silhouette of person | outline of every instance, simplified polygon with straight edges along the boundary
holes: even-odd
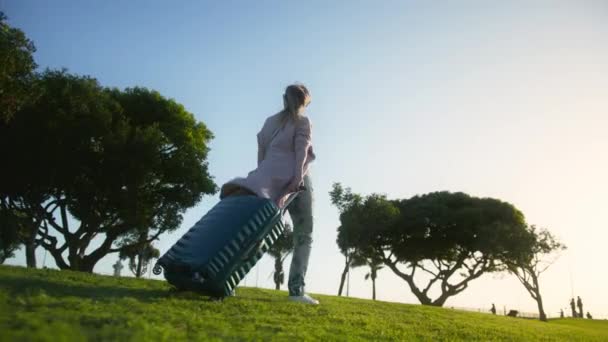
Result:
[[[588,312],[587,313],[587,319],[593,319],[591,314]]]
[[[492,306],[490,310],[492,313],[492,314],[496,315],[496,310],[495,305],[496,304],[492,303]]]
[[[575,304],[574,298],[571,298],[570,305],[572,313],[572,317],[575,318],[577,317],[577,314]]]
[[[564,318],[564,313],[563,309],[560,309],[560,318]]]
[[[583,304],[581,299],[580,296],[577,296],[577,305],[579,310],[579,314],[578,317],[583,318],[584,318],[583,309]]]

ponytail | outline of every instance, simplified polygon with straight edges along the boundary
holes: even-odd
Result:
[[[301,117],[305,107],[310,103],[311,99],[310,95],[307,88],[304,85],[294,84],[287,87],[283,96],[284,101],[284,105],[282,121],[284,123],[290,119],[295,121]]]

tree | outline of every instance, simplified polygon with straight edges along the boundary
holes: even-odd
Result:
[[[176,229],[179,225],[184,211],[198,202],[203,194],[213,194],[217,189],[209,174],[206,160],[211,132],[180,104],[162,97],[159,93],[142,88],[122,90],[102,88],[95,79],[70,74],[65,71],[47,71],[41,75],[40,83],[42,91],[36,102],[23,108],[10,123],[0,127],[0,139],[9,143],[3,152],[13,166],[5,179],[0,181],[0,194],[37,224],[37,242],[50,252],[59,268],[92,272],[94,265],[108,253],[119,252],[123,247],[114,245],[118,239],[132,232],[146,230],[151,233],[144,243],[150,243],[163,233]],[[100,241],[95,249],[89,250],[93,239]],[[64,238],[60,245],[57,234]]]
[[[27,103],[35,100],[37,94],[36,87],[36,76],[34,72],[37,66],[32,57],[36,47],[21,30],[11,27],[6,23],[7,17],[0,10],[0,125],[4,125]],[[20,218],[17,222],[11,220],[12,224],[20,223],[12,229],[19,229],[19,231],[3,231],[1,244],[5,257],[10,257],[21,243],[25,244],[26,256],[27,267],[36,267],[35,254],[36,245],[35,238],[37,229],[36,225],[40,223],[40,219],[36,217],[30,217],[31,220],[24,219],[22,214],[15,206],[15,201],[8,201],[7,197],[2,194],[0,188],[0,197],[3,201],[2,205],[4,213],[3,220],[7,219],[9,211],[11,216],[15,215]],[[7,229],[9,221],[2,221],[0,229]],[[5,165],[11,165],[4,157]],[[8,241],[10,237],[19,241]]]
[[[136,232],[129,238],[125,238],[117,244],[120,246],[119,258],[122,260],[128,259],[129,268],[134,275],[139,278],[146,273],[152,260],[160,257],[160,251],[153,246],[148,240],[148,234],[147,231],[142,233]]]
[[[342,234],[351,234],[351,247],[369,257],[379,260],[407,283],[413,293],[423,305],[443,306],[447,299],[465,290],[470,282],[487,272],[496,272],[504,269],[505,261],[517,258],[526,251],[525,239],[526,227],[523,214],[510,204],[489,198],[476,198],[462,193],[436,192],[399,201],[388,201],[384,196],[372,195],[365,198],[362,205],[349,205],[340,215]],[[417,276],[416,271],[422,272],[424,277]],[[420,280],[427,282],[419,285]]]
[[[342,254],[345,258],[343,270],[341,274],[339,287],[337,296],[341,296],[342,294],[347,275],[352,265],[354,250],[350,245],[348,241],[348,237],[347,234],[339,235],[336,242]],[[337,229],[340,230],[341,226]]]
[[[566,246],[557,241],[555,237],[546,229],[538,229],[533,225],[527,228],[529,235],[527,240],[528,246],[528,253],[523,254],[521,258],[506,261],[507,263],[508,271],[516,276],[532,297],[537,303],[539,314],[540,321],[547,321],[547,317],[544,310],[539,281],[539,277],[556,260],[557,256],[556,252],[566,249]]]
[[[19,234],[20,232],[19,228],[22,218],[18,216],[18,214],[6,207],[4,201],[0,201],[0,264],[4,264],[5,260],[14,256],[14,252],[19,249],[21,242]]]
[[[343,287],[345,277],[349,268],[366,265],[370,267],[370,272],[366,277],[372,279],[373,296],[375,300],[375,281],[377,277],[377,272],[381,267],[382,260],[367,239],[371,238],[369,231],[380,233],[395,224],[399,211],[384,195],[375,194],[365,197],[352,193],[351,188],[343,188],[340,184],[335,183],[330,194],[333,204],[337,206],[340,212],[341,225],[338,229],[337,244],[346,258],[345,269],[342,274],[339,295]]]
[[[286,227],[283,233],[275,242],[271,247],[268,252],[275,260],[275,269],[273,273],[273,279],[275,283],[275,289],[279,290],[281,285],[284,283],[284,278],[283,263],[286,257],[292,252],[294,248],[293,239],[293,232],[290,226],[286,226]]]
[[[43,170],[38,166],[34,166],[36,158],[33,154],[20,154],[21,150],[12,145],[15,141],[11,136],[15,134],[17,130],[11,130],[11,127],[0,121],[0,147],[2,158],[10,167],[3,170],[3,175],[0,179],[0,221],[1,229],[11,230],[4,234],[6,246],[23,244],[25,248],[26,262],[27,267],[36,268],[36,249],[39,245],[37,238],[38,230],[42,227],[44,220],[43,210],[38,210],[37,203],[45,203],[49,198],[48,193],[49,189],[44,184],[44,176],[35,177],[32,171],[36,169]]]
[[[376,284],[377,274],[379,270],[383,268],[383,264],[381,260],[377,258],[373,257],[367,257],[360,254],[354,254],[353,261],[351,267],[360,267],[365,266],[369,267],[370,271],[364,275],[365,280],[371,279],[372,283],[372,299],[376,301]]]
[[[485,273],[502,271],[506,261],[517,259],[526,249],[525,239],[526,233],[526,226],[523,214],[511,204],[490,198],[476,198],[463,193],[436,192],[396,202],[401,214],[398,224],[392,226],[391,232],[383,232],[384,237],[376,239],[376,249],[383,252],[380,256],[388,267],[408,284],[413,293],[423,305],[443,306],[447,299],[458,294],[466,289],[471,281],[478,278]],[[429,278],[424,287],[417,285],[414,276],[418,269]],[[430,291],[434,288],[438,294],[433,299]],[[406,272],[397,264],[404,264],[410,271]]]
[[[29,40],[21,30],[9,26],[6,22],[7,18],[4,13],[0,11],[0,117],[0,121],[7,122],[21,107],[25,102],[29,101],[32,94],[32,86],[34,79],[34,71],[37,67],[32,56],[35,51],[35,47],[32,41]]]
[[[345,262],[343,270],[341,274],[338,292],[338,296],[342,295],[345,282],[352,263],[355,250],[351,241],[351,236],[346,228],[341,225],[338,229],[338,236],[336,242],[340,251],[345,256]],[[334,183],[332,189],[330,192],[331,203],[337,207],[341,215],[346,212],[352,207],[359,204],[362,200],[361,196],[352,193],[351,188],[344,188],[338,183]]]

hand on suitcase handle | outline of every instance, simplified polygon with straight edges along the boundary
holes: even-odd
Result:
[[[282,208],[280,208],[280,212],[282,216],[285,212],[287,208],[291,203],[300,193],[308,190],[306,186],[302,185],[300,185],[300,186],[296,192],[290,194],[288,198],[285,202]]]

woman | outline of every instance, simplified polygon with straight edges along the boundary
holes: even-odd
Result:
[[[304,289],[304,280],[308,263],[312,241],[313,218],[312,213],[312,184],[308,174],[310,164],[315,158],[312,147],[311,130],[311,124],[309,118],[304,115],[304,110],[311,100],[310,94],[305,86],[295,84],[287,87],[283,96],[284,109],[267,119],[257,136],[258,146],[258,166],[256,170],[250,172],[246,178],[236,178],[227,183],[222,188],[220,198],[240,194],[251,194],[270,199],[282,208],[288,195],[298,190],[303,184],[305,188],[287,208],[294,224],[294,248],[288,284],[290,300],[310,304],[318,304],[318,301],[305,294]]]

